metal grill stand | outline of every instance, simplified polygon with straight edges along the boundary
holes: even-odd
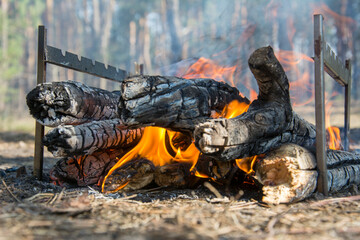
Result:
[[[318,192],[328,195],[327,163],[326,160],[326,142],[325,119],[325,91],[324,70],[336,81],[342,86],[345,87],[345,108],[344,127],[345,131],[344,144],[344,149],[348,151],[349,145],[348,138],[350,126],[350,111],[351,89],[351,65],[350,60],[346,60],[345,65],[341,63],[339,59],[326,42],[324,38],[323,23],[323,15],[318,14],[314,16],[314,49],[315,57],[314,55],[315,69],[315,98],[316,120],[316,156],[319,175],[318,180]]]

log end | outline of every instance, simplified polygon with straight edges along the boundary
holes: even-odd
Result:
[[[315,191],[317,184],[317,171],[315,170],[316,162],[314,155],[306,149],[298,145],[292,144],[285,144],[275,150],[270,152],[265,158],[256,163],[255,170],[256,174],[256,178],[263,186],[263,195],[264,193],[263,201],[271,204],[290,203],[300,201],[310,196]]]

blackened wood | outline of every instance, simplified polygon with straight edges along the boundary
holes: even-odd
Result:
[[[103,179],[112,166],[114,166],[117,161],[118,156],[120,158],[127,151],[123,149],[109,149],[96,152],[91,155],[77,157],[69,157],[61,159],[57,162],[50,172],[50,178],[55,184],[59,185],[72,184],[76,186],[86,186],[90,185],[97,184]]]
[[[45,136],[43,140],[44,145],[47,146],[49,151],[56,157],[61,157],[77,155],[90,155],[94,152],[100,149],[105,149],[114,147],[121,148],[127,148],[133,146],[138,143],[143,133],[143,129],[129,129],[125,128],[121,121],[119,119],[115,120],[111,120],[93,121],[94,122],[73,126],[71,125],[59,126],[49,131]]]
[[[277,60],[271,47],[265,47],[257,50],[249,57],[249,66],[257,81],[259,88],[259,94],[258,99],[252,102],[247,112],[235,118],[229,119],[211,119],[204,123],[198,124],[194,132],[195,142],[198,148],[204,153],[215,157],[219,159],[229,160],[262,154],[285,143],[295,143],[308,148],[312,148],[315,142],[316,134],[314,125],[301,118],[297,114],[292,111],[289,94],[289,85],[287,77],[279,61]]]
[[[175,163],[171,164],[157,167],[155,171],[154,178],[156,184],[160,186],[166,187],[187,188],[191,188],[197,185],[200,179],[195,176],[194,173],[190,172],[191,164],[183,163]]]
[[[328,188],[329,192],[334,192],[340,190],[346,186],[353,184],[358,185],[360,184],[360,154],[356,153],[337,150],[327,150],[327,168],[328,168],[327,172]]]
[[[40,123],[47,126],[55,126],[67,124],[75,125],[96,120],[101,120],[118,118],[118,105],[120,96],[120,92],[118,91],[111,92],[97,88],[87,86],[78,82],[72,81],[67,81],[63,82],[57,82],[40,84],[27,94],[27,104],[30,110],[31,115]]]
[[[227,84],[210,79],[184,79],[175,77],[155,76],[145,76],[141,75],[132,77],[125,80],[121,87],[121,99],[119,109],[121,113],[121,119],[128,125],[134,127],[153,125],[182,131],[192,131],[196,123],[198,123],[210,117],[212,111],[216,111],[221,112],[226,105],[235,99],[241,102],[249,102],[248,99],[241,97],[237,89],[232,87]]]
[[[234,167],[234,162],[232,161],[220,161],[216,159],[210,157],[206,155],[201,154],[199,157],[197,162],[193,171],[197,171],[201,174],[219,182],[221,182],[224,180],[228,180],[229,174],[230,176],[230,172]]]
[[[120,167],[116,169],[104,180],[103,187],[103,193],[115,192],[121,190],[127,191],[128,190],[135,190],[140,189],[146,186],[151,183],[154,179],[154,174],[155,168],[152,162],[146,159],[143,158],[133,159]]]

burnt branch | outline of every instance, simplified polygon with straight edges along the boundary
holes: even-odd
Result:
[[[69,157],[61,159],[57,162],[50,172],[50,178],[56,185],[72,184],[76,186],[86,186],[90,185],[97,184],[102,181],[102,180],[110,169],[110,168],[116,164],[118,156],[120,159],[127,151],[123,149],[109,149],[96,152],[91,155],[76,157]]]
[[[156,76],[135,76],[125,80],[122,85],[121,91],[122,95],[119,108],[121,112],[121,119],[128,125],[132,127],[155,126],[169,128],[173,130],[184,131],[193,131],[195,124],[210,118],[212,111],[221,112],[226,105],[235,99],[241,102],[249,102],[248,99],[241,97],[237,89],[223,83],[210,79],[186,79],[174,77]]]
[[[75,125],[96,120],[101,120],[118,118],[118,105],[120,96],[120,92],[118,91],[111,92],[97,88],[87,86],[81,83],[73,81],[67,81],[63,82],[57,82],[40,84],[27,94],[27,104],[30,110],[31,115],[40,123],[46,126],[54,127],[60,125],[68,124]]]
[[[289,85],[287,77],[282,67],[276,58],[271,47],[265,47],[257,50],[249,57],[249,66],[257,81],[259,88],[259,94],[258,99],[252,102],[247,112],[235,118],[229,119],[212,119],[197,125],[194,133],[196,146],[204,153],[215,157],[219,159],[229,160],[262,154],[285,143],[295,143],[305,147],[311,148],[315,142],[316,134],[315,127],[292,111],[289,94]]]
[[[141,138],[144,129],[126,129],[120,120],[104,120],[102,121],[94,121],[92,122],[74,126],[70,125],[60,126],[51,130],[44,136],[43,143],[54,156],[61,157],[77,155],[89,155],[98,150],[117,147],[118,148],[126,148],[134,146]]]

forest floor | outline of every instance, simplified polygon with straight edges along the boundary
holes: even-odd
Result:
[[[320,194],[315,194],[304,201],[292,204],[270,205],[262,203],[258,197],[262,195],[256,187],[232,194],[226,193],[219,189],[221,196],[215,196],[214,192],[203,186],[193,189],[174,190],[168,189],[150,189],[131,192],[127,194],[111,194],[105,195],[92,188],[80,188],[64,189],[49,183],[48,172],[57,160],[51,157],[50,153],[45,152],[44,169],[44,181],[37,181],[32,175],[34,136],[25,133],[1,132],[0,140],[0,239],[193,239],[341,239],[360,239],[360,186],[350,186],[342,191],[325,198]],[[360,136],[359,129],[352,131],[352,146],[359,149]]]

